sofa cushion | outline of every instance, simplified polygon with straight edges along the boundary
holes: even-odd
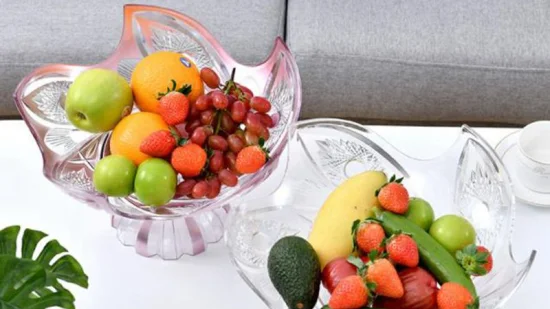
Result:
[[[18,82],[35,68],[48,63],[87,64],[97,63],[110,55],[118,44],[122,32],[123,12],[123,4],[130,3],[156,5],[173,9],[195,18],[211,32],[237,61],[250,64],[260,63],[267,57],[274,43],[275,37],[283,35],[285,18],[285,0],[256,1],[252,0],[221,1],[213,0],[194,1],[190,0],[144,0],[138,1],[116,0],[68,1],[55,0],[53,1],[6,1],[1,4],[0,15],[1,42],[0,49],[0,115],[7,116],[18,114],[10,96]]]
[[[325,0],[289,0],[288,10],[287,40],[298,61],[304,89],[302,117],[332,116],[368,120],[384,120],[404,122],[457,123],[501,123],[522,124],[539,118],[550,118],[550,29],[547,17],[550,13],[550,7],[543,0],[465,1],[441,0],[374,0],[370,1],[350,0],[335,1]]]

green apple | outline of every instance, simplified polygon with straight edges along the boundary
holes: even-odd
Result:
[[[425,230],[425,231],[429,231],[430,228],[434,220],[434,212],[432,206],[428,202],[420,198],[414,197],[410,199],[408,209],[405,215],[408,219]]]
[[[474,228],[470,222],[464,218],[456,215],[445,215],[435,220],[429,230],[429,234],[454,256],[457,251],[461,250],[467,246],[475,243],[476,239],[476,233]]]
[[[124,197],[130,195],[133,191],[135,177],[137,168],[133,162],[125,157],[120,155],[111,155],[103,158],[96,164],[93,175],[93,182],[96,190],[109,196],[118,197]]]
[[[166,204],[174,197],[177,183],[177,177],[176,173],[170,164],[165,160],[157,158],[151,158],[141,163],[138,168],[134,184],[135,193],[140,202],[146,205],[153,206],[161,206]]]
[[[65,103],[65,110],[68,118],[74,126],[82,130],[94,133],[105,132],[113,129],[122,118],[130,113],[133,105],[133,98],[132,91],[126,80],[115,71],[104,69],[90,69],[80,74],[70,86],[67,93]]]

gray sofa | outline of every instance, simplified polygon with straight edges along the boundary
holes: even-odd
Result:
[[[458,1],[452,0],[243,0],[225,1],[217,0],[144,0],[140,1],[102,0],[77,1],[73,0],[23,1],[0,0],[0,117],[9,118],[18,116],[11,97],[14,88],[20,79],[34,68],[47,63],[91,64],[102,60],[112,52],[118,42],[122,24],[122,6],[126,3],[152,4],[172,8],[196,18],[208,28],[237,60],[251,64],[258,63],[267,57],[276,36],[284,37],[297,59],[303,82],[303,118],[322,117],[341,117],[368,123],[506,125],[521,125],[537,119],[550,118],[550,6],[543,0]]]

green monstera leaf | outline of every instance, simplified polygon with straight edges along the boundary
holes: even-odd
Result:
[[[43,232],[27,229],[23,232],[20,250],[18,250],[17,239],[21,230],[19,226],[12,226],[0,231],[0,309],[44,309],[54,307],[69,309],[74,309],[74,296],[62,285],[62,281],[72,283],[84,288],[88,288],[88,278],[81,266],[75,258],[67,254],[67,250],[55,240],[48,241],[40,252],[35,253],[39,242],[48,236]]]

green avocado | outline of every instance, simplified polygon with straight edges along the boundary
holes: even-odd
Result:
[[[267,264],[269,276],[276,289],[282,297],[289,309],[313,309],[316,305],[319,293],[321,278],[321,271],[319,259],[314,249],[305,239],[295,236],[288,236],[277,241],[270,251]]]

